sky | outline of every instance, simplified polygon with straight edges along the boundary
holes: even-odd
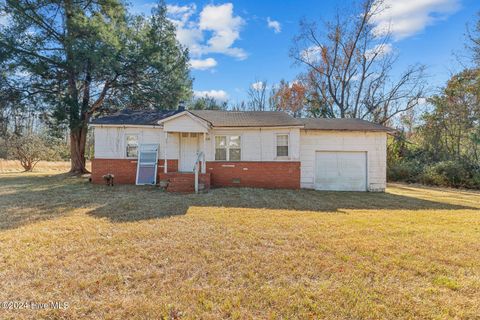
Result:
[[[253,0],[209,1],[167,1],[169,16],[177,27],[177,39],[184,45],[189,48],[194,92],[197,97],[207,95],[234,104],[247,99],[247,89],[259,81],[266,81],[269,86],[276,84],[281,80],[292,81],[303,70],[301,66],[294,65],[289,53],[294,38],[300,31],[299,23],[302,19],[319,22],[331,19],[336,9],[348,7],[350,1],[342,0]],[[457,56],[466,57],[465,46],[467,24],[473,27],[479,17],[480,7],[480,0],[385,0],[387,9],[375,21],[379,29],[388,24],[392,34],[391,47],[399,57],[393,72],[399,74],[408,66],[417,63],[426,64],[430,85],[434,88],[440,88],[454,71],[460,71],[461,65]],[[131,0],[131,11],[135,13],[149,14],[156,2],[151,0]]]

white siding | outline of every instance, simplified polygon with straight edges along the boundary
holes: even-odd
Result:
[[[241,161],[300,161],[300,129],[296,128],[274,129],[242,128],[240,129],[214,129],[210,131],[205,142],[206,152],[205,151],[207,161],[214,161],[215,157],[215,135],[241,135],[242,152]],[[164,159],[164,134],[162,128],[149,128],[141,127],[133,128],[129,127],[125,128],[121,127],[95,127],[94,131],[95,139],[95,158],[112,159],[126,159],[125,148],[125,134],[139,134],[139,144],[159,144],[159,158]],[[276,134],[289,134],[289,157],[276,158]],[[179,159],[179,133],[170,132],[168,138],[168,159]],[[199,149],[203,151],[203,134],[199,133]]]
[[[318,151],[363,151],[367,152],[367,185],[369,191],[383,191],[386,186],[386,133],[382,132],[350,132],[328,131],[301,130],[300,145],[301,177],[301,188],[314,188],[315,164],[315,153]]]
[[[279,128],[272,129],[266,128],[243,128],[239,129],[215,129],[210,131],[210,139],[207,143],[207,161],[214,161],[215,157],[215,136],[226,135],[241,135],[241,161],[299,161],[300,139],[300,129],[294,128],[287,128],[283,129]],[[276,138],[277,134],[289,134],[289,157],[276,158]]]
[[[94,142],[95,158],[102,159],[126,159],[126,149],[125,138],[127,134],[138,134],[139,140],[139,144],[159,144],[159,158],[164,159],[164,134],[162,128],[129,127],[94,127]],[[169,159],[178,159],[179,149],[179,141],[178,134],[169,134],[168,141],[168,149],[167,151]]]
[[[191,115],[185,114],[173,119],[169,120],[164,123],[164,130],[168,132],[207,132],[207,126],[203,122],[203,120],[199,119],[193,119]]]

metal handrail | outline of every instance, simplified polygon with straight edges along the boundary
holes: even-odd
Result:
[[[194,180],[195,187],[195,193],[198,193],[199,191],[199,167],[200,159],[203,158],[204,163],[205,161],[205,156],[204,152],[199,152],[201,151],[197,152],[197,158],[193,169],[195,174],[195,182]]]
[[[204,152],[200,151],[197,152],[197,157],[195,162],[193,170],[195,170],[200,161],[200,158],[204,158],[202,159],[205,160],[205,156]]]

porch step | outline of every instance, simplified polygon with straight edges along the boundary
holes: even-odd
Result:
[[[183,193],[191,193],[195,192],[195,175],[192,173],[185,173],[174,172],[170,173],[159,173],[159,181],[167,181],[167,186],[165,190],[168,192]],[[205,174],[199,174],[199,190],[208,190],[210,187],[210,179],[211,181],[210,172]]]

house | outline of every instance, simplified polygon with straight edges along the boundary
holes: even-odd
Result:
[[[116,184],[150,184],[161,183],[170,191],[178,192],[193,191],[195,179],[194,172],[197,167],[199,185],[204,188],[215,187],[249,187],[294,189],[305,188],[321,190],[360,191],[384,191],[386,186],[386,140],[389,129],[380,125],[357,119],[299,119],[282,112],[188,110],[180,109],[172,111],[139,111],[125,110],[115,114],[98,118],[91,122],[95,137],[95,151],[92,163],[92,183],[103,183],[102,177],[107,174],[114,174]]]

